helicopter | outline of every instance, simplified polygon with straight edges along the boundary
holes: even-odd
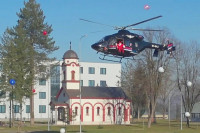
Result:
[[[103,57],[98,57],[102,60],[113,61],[113,60],[106,59],[105,57],[113,57],[120,58],[120,61],[118,62],[121,62],[122,58],[129,59],[131,58],[134,59],[134,56],[138,54],[147,48],[151,49],[155,49],[153,55],[154,57],[158,57],[159,50],[160,51],[167,51],[167,55],[168,54],[172,55],[172,51],[175,51],[175,46],[173,46],[173,43],[168,40],[167,42],[168,43],[163,45],[144,41],[144,37],[135,33],[131,33],[129,30],[149,31],[161,31],[163,30],[143,29],[128,28],[154,19],[156,19],[161,17],[163,16],[158,16],[140,22],[123,27],[114,27],[115,30],[118,30],[118,32],[114,34],[105,36],[99,41],[91,45],[92,49],[96,50],[98,54],[99,52],[102,53]],[[104,25],[106,24],[103,24],[84,19],[79,19],[81,20],[93,23]],[[107,25],[105,26],[109,26],[111,25]]]

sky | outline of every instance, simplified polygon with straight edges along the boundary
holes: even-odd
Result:
[[[70,41],[72,46],[71,47],[78,55],[81,61],[92,62],[106,62],[100,60],[99,57],[100,55],[95,52],[90,46],[104,37],[104,36],[116,33],[117,31],[109,27],[87,22],[79,20],[81,18],[89,20],[96,22],[114,26],[124,26],[132,24],[157,16],[162,15],[163,17],[136,26],[133,28],[145,28],[150,27],[155,29],[157,27],[167,27],[176,38],[186,43],[194,40],[200,42],[200,7],[199,9],[200,1],[198,0],[36,0],[36,2],[40,4],[40,6],[44,13],[45,17],[45,21],[50,25],[52,25],[53,31],[50,36],[54,38],[55,44],[60,49],[51,54],[51,57],[56,57],[57,60],[61,60],[64,54],[70,47]],[[24,0],[0,0],[0,37],[4,33],[7,27],[11,28],[17,24],[18,18],[16,14],[20,11],[20,8],[24,8]],[[145,5],[149,5],[151,9],[145,10],[144,8]],[[141,32],[135,32],[139,34]]]

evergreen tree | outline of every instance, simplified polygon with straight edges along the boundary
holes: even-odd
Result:
[[[8,34],[9,29],[7,29],[2,39],[2,44],[0,45],[1,49],[0,51],[1,59],[1,65],[3,69],[1,71],[1,90],[9,92],[10,95],[9,100],[13,100],[17,101],[20,105],[20,119],[22,122],[22,105],[24,96],[30,96],[30,91],[28,90],[31,82],[32,82],[32,77],[34,77],[29,74],[30,65],[30,61],[27,57],[31,55],[30,46],[28,42],[24,36],[23,30],[19,29],[15,29],[22,35],[17,38],[13,38],[12,36]],[[16,80],[16,84],[15,84],[13,89],[9,83],[10,78],[11,79],[15,79]],[[14,114],[13,113],[12,118],[14,118]]]
[[[18,77],[12,77],[17,79],[16,89],[17,88],[19,89],[15,96],[20,98],[17,99],[22,101],[24,95],[30,97],[30,105],[31,125],[35,124],[34,123],[34,99],[32,91],[35,79],[37,79],[36,75],[46,69],[40,69],[44,67],[44,62],[53,60],[54,59],[47,56],[59,48],[54,46],[55,42],[50,35],[52,31],[52,26],[49,26],[45,21],[44,23],[45,16],[44,16],[39,4],[37,4],[35,0],[29,0],[28,2],[24,2],[25,7],[21,9],[17,15],[19,18],[17,25],[12,28],[7,30],[6,33],[8,35],[4,35],[2,43],[2,47],[6,46],[7,52],[5,57],[2,50],[2,58],[6,58],[5,65],[4,69],[7,65],[9,69],[7,75],[11,76],[14,72],[16,74],[12,75]],[[12,62],[13,63],[17,63],[17,65],[13,64],[14,65],[8,65]],[[8,54],[14,54],[11,56]],[[22,76],[24,78],[18,78]],[[28,93],[22,93],[26,91]]]

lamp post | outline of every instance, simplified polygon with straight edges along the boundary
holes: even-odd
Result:
[[[164,71],[164,69],[161,65],[161,67],[159,67],[158,71],[161,73],[165,72]]]
[[[182,129],[182,92],[181,94],[181,131]]]
[[[47,89],[48,87],[48,103],[49,105],[49,101],[50,97],[51,97],[49,92],[51,91],[50,88],[51,88],[50,85],[50,79],[51,78],[47,79],[49,81],[47,82],[48,86]],[[50,104],[48,107],[48,131],[50,131],[50,127],[49,122],[50,121],[49,118],[49,114],[50,106],[49,108]]]
[[[169,103],[168,114],[169,126],[170,129],[170,106],[171,94],[170,96],[171,92],[170,91],[169,96]]]
[[[185,115],[187,119],[187,125],[189,128],[189,121],[190,113],[189,112],[185,112]]]
[[[182,99],[183,101],[182,96],[182,91],[181,94],[181,131],[182,129]],[[191,87],[192,86],[192,82],[191,81],[187,81],[187,84],[185,84],[189,87]],[[188,114],[189,112],[185,112]],[[188,117],[191,115],[189,113],[189,116]],[[186,117],[187,117],[187,116],[186,115]]]
[[[187,125],[189,128],[189,121],[190,113],[189,112],[185,112],[185,115],[187,119]],[[187,81],[187,86],[190,87],[192,86],[192,82],[191,81]]]
[[[12,106],[11,108],[11,98],[13,101],[13,88],[16,82],[14,79],[10,79],[9,82],[12,86],[12,90],[10,94],[10,98],[11,96],[10,103],[10,115],[9,124],[9,128],[11,128],[11,112],[13,111],[11,111],[13,108]]]
[[[81,99],[82,99],[81,94],[81,76],[80,67],[79,69],[79,77],[80,81],[79,82],[80,96],[79,95],[80,101],[80,133],[82,133],[82,127],[81,123],[82,124],[81,122],[82,118],[81,120],[82,114],[81,116],[82,112],[82,108]],[[84,37],[87,37],[87,34],[83,35],[80,37],[79,51],[80,56],[79,57],[79,65],[81,61],[81,48],[82,42],[81,42]],[[80,64],[79,66],[81,66]]]

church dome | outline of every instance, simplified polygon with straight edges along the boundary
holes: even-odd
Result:
[[[63,56],[63,59],[78,59],[78,57],[76,53],[76,52],[73,51],[73,50],[69,50],[65,52]]]

